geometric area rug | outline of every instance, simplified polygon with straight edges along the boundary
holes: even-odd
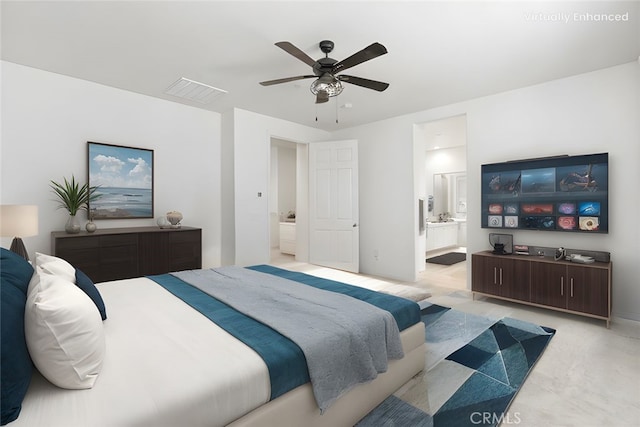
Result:
[[[434,304],[428,304],[421,312],[426,331],[427,352],[425,370],[410,387],[398,396],[393,394],[355,425],[359,427],[410,427],[495,426],[503,422],[508,423],[518,422],[507,411],[512,401],[555,333],[553,329],[506,317],[498,320],[477,316]]]

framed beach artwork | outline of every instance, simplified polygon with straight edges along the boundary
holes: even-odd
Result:
[[[90,187],[98,187],[95,194],[100,196],[89,204],[89,212],[93,219],[117,219],[154,218],[153,195],[153,150],[93,142],[88,142],[88,183]]]

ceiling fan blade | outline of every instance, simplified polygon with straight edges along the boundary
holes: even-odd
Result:
[[[299,76],[284,78],[266,81],[260,82],[261,85],[266,86],[278,84],[293,81],[310,78],[317,78],[317,76],[313,75],[302,75],[304,76]]]
[[[340,81],[356,85],[381,92],[385,90],[389,87],[388,83],[358,77],[347,75],[340,75],[336,77],[340,80]]]
[[[329,98],[329,96],[327,92],[325,91],[320,91],[317,93],[316,100],[316,104],[324,103],[328,102]]]
[[[274,44],[284,50],[288,53],[297,58],[308,65],[312,67],[316,64],[316,61],[314,60],[301,50],[295,46],[291,43],[286,41],[282,41]]]
[[[381,44],[376,42],[356,53],[345,59],[334,64],[332,70],[333,74],[347,69],[364,62],[370,60],[387,53],[387,49]]]

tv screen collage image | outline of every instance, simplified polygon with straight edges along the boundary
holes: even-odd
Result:
[[[608,233],[608,153],[576,156],[564,156],[490,164],[482,166],[482,228],[541,230],[594,233]]]

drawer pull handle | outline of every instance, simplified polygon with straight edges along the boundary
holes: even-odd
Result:
[[[574,295],[573,288],[573,276],[570,280],[570,295],[572,299]]]

